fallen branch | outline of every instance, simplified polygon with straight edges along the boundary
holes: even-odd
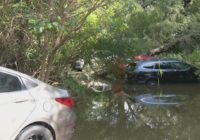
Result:
[[[153,49],[148,52],[148,54],[152,56],[165,52],[169,51],[171,49],[178,47],[180,43],[185,42],[187,43],[189,39],[190,41],[192,37],[192,35],[186,35],[188,36],[184,36],[175,40],[175,41],[165,44],[157,48]]]

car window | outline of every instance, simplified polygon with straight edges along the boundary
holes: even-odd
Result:
[[[30,89],[35,87],[39,85],[38,84],[32,81],[25,78],[22,78],[24,84],[27,89]]]
[[[22,89],[21,83],[18,78],[19,77],[17,77],[7,74],[0,72],[0,93],[5,92],[11,92],[18,91]]]
[[[168,63],[164,62],[162,63],[158,63],[155,65],[155,69],[173,69],[172,65],[170,64],[172,63]]]
[[[191,66],[188,64],[180,62],[174,62],[173,64],[176,69],[182,70],[189,69]]]
[[[149,69],[153,69],[155,67],[152,65],[144,65],[143,68]]]

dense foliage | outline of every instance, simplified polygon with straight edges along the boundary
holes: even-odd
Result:
[[[131,56],[145,53],[153,55],[160,55],[163,57],[173,57],[181,59],[200,67],[200,56],[199,52],[200,44],[200,1],[196,0],[189,1],[183,0],[119,0],[58,0],[51,0],[47,1],[41,0],[2,0],[0,4],[0,63],[30,74],[37,76],[44,81],[48,81],[49,79],[58,78],[66,74],[73,60],[79,57],[84,58],[88,64],[92,58],[99,58],[105,64],[112,62],[110,58],[120,58],[125,59]]]

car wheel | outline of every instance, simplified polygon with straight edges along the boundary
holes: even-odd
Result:
[[[34,126],[30,126],[21,131],[20,133],[17,137],[16,140],[53,140],[53,136],[50,130],[47,128],[43,126],[37,125],[32,125]]]
[[[146,84],[148,86],[154,87],[158,85],[158,81],[154,79],[151,79],[147,81]]]

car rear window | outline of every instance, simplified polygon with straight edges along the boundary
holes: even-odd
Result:
[[[38,84],[32,81],[25,78],[22,78],[24,84],[27,89],[30,89],[35,87],[39,85]]]
[[[191,66],[188,64],[180,62],[175,62],[172,64],[176,67],[175,68],[180,70],[183,69],[181,70],[189,69]]]

